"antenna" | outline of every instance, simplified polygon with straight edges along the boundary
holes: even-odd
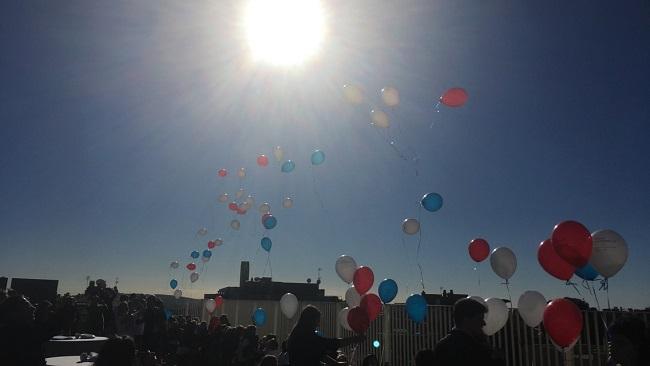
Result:
[[[321,276],[320,274],[322,270],[323,269],[319,267],[317,270],[318,272],[317,280],[317,284],[320,285],[321,283]]]

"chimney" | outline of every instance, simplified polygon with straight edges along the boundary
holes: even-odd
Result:
[[[249,280],[249,272],[250,266],[248,261],[243,261],[241,262],[240,271],[240,287],[243,287],[245,283]]]

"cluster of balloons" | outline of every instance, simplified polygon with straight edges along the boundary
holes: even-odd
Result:
[[[214,299],[207,299],[205,302],[205,307],[208,312],[208,313],[212,314],[217,308],[221,307],[224,301],[223,297],[221,295],[217,295]]]
[[[425,194],[420,201],[421,207],[430,212],[435,212],[441,209],[443,204],[443,199],[441,195],[434,192]],[[406,235],[411,235],[417,234],[420,230],[420,223],[417,219],[413,218],[405,218],[402,223],[402,230]]]
[[[223,240],[220,238],[207,241],[207,248],[200,252],[196,250],[191,251],[190,256],[193,260],[200,259],[204,263],[209,262],[212,256],[212,249],[223,244]],[[195,271],[197,268],[196,262],[192,261],[185,266],[186,269],[191,272],[190,277],[190,282],[193,283],[199,279],[200,275],[199,273]],[[179,284],[176,279],[171,279],[169,285],[172,290],[174,290],[174,296],[179,299],[182,295],[182,291],[177,288]],[[179,261],[175,260],[170,263],[170,269],[175,270],[180,267]],[[208,234],[207,229],[202,228],[196,233],[200,236],[204,236]]]

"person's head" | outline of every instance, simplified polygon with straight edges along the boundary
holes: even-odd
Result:
[[[267,355],[263,357],[259,365],[262,366],[277,366],[278,364],[278,362],[276,357],[272,355]]]
[[[229,323],[228,316],[226,314],[222,314],[219,319],[220,319],[220,324],[224,324],[225,325],[230,326],[230,321]]]
[[[89,281],[88,287],[91,288],[95,287],[95,281],[91,281],[93,280]]]
[[[97,279],[96,282],[97,286],[101,289],[107,288],[106,287],[106,281],[102,279]]]
[[[415,357],[415,365],[418,366],[428,366],[433,364],[434,362],[434,354],[433,350],[429,349],[419,350]]]
[[[642,319],[636,316],[624,316],[619,318],[609,327],[608,334],[608,348],[610,360],[627,366],[646,365],[650,357],[648,347],[650,346],[645,323]]]
[[[484,317],[487,312],[487,307],[478,301],[468,298],[464,298],[457,301],[454,306],[454,320],[456,328],[458,328],[472,335],[479,336],[483,335],[482,327],[485,325]]]
[[[13,297],[9,297],[0,304],[0,324],[29,325],[33,323],[35,319],[35,307],[23,296],[15,296]]]
[[[307,305],[302,311],[296,327],[304,328],[313,331],[320,325],[320,312],[317,308],[312,305]]]
[[[373,354],[369,354],[364,358],[362,362],[362,366],[379,366],[379,361],[377,357]]]
[[[94,364],[96,366],[129,366],[134,365],[135,362],[136,350],[134,342],[130,337],[119,337],[117,338],[109,339],[104,345],[99,353],[98,357]]]

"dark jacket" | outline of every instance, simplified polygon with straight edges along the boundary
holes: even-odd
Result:
[[[505,364],[502,359],[498,358],[488,343],[486,339],[478,339],[460,330],[453,328],[436,346],[434,350],[434,361],[433,365],[438,366],[500,366]]]

